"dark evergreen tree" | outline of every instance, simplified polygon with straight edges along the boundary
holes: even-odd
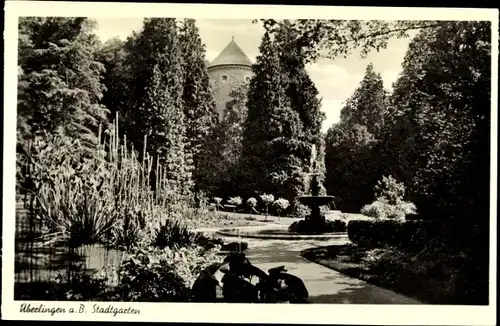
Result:
[[[280,135],[279,128],[270,129],[273,120],[277,122],[273,117],[286,103],[285,93],[281,81],[282,76],[279,65],[279,56],[277,50],[273,45],[269,35],[265,32],[260,47],[260,54],[252,68],[253,76],[249,83],[248,100],[247,105],[248,111],[243,133],[243,147],[241,172],[243,192],[246,196],[254,196],[256,192],[272,192],[272,187],[268,178],[268,169],[272,163],[269,159],[273,152],[269,147],[269,142]]]
[[[205,62],[205,47],[201,40],[194,19],[185,19],[180,27],[179,44],[183,60],[182,72],[183,74],[183,93],[182,95],[186,125],[187,151],[188,157],[193,161],[195,188],[200,189],[202,160],[211,159],[207,152],[211,144],[207,143],[208,137],[218,122],[218,116],[216,110],[215,102],[211,91],[209,78]]]
[[[366,69],[364,77],[359,86],[355,91],[353,95],[348,99],[341,112],[341,120],[349,125],[359,124],[366,126],[367,130],[374,135],[377,136],[383,126],[385,113],[387,106],[387,93],[384,87],[381,75],[373,70],[373,66],[370,62]]]
[[[106,108],[100,104],[103,90],[102,78],[103,66],[96,59],[96,54],[99,44],[97,37],[93,32],[94,22],[84,18],[61,18],[57,17],[43,18],[30,18],[20,18],[19,25],[19,54],[18,58],[19,72],[18,122],[20,125],[21,139],[29,135],[42,132],[57,133],[95,142],[99,124],[106,123]]]
[[[227,197],[232,196],[239,191],[239,169],[241,162],[243,129],[247,114],[247,107],[246,109],[248,87],[245,83],[237,86],[230,94],[231,99],[227,102],[222,121],[215,127],[213,133],[210,135],[207,155],[207,159],[202,162],[202,188],[210,193],[214,196],[223,197]]]
[[[108,108],[110,115],[109,120],[112,121],[116,116],[117,112],[121,114],[125,113],[130,100],[129,98],[130,94],[129,87],[131,78],[130,73],[124,65],[127,53],[125,50],[125,42],[118,38],[112,38],[103,44],[98,53],[99,60],[104,66],[105,70],[103,82],[105,86],[105,90],[103,94],[102,102],[104,106]],[[125,127],[126,125],[125,117],[119,116],[120,126]]]
[[[130,98],[127,117],[131,120],[128,130],[138,150],[143,148],[146,139],[146,151],[161,163],[166,169],[166,178],[173,189],[180,194],[188,194],[192,188],[191,177],[190,173],[191,169],[186,159],[186,136],[185,117],[182,100],[183,88],[183,76],[181,52],[178,32],[175,19],[165,18],[145,19],[143,27],[140,33],[130,38],[127,44],[127,54],[126,64],[131,73]]]
[[[321,130],[325,115],[321,110],[321,99],[319,96],[319,92],[305,69],[306,58],[302,46],[297,40],[297,32],[292,29],[292,25],[288,20],[284,20],[279,26],[276,33],[274,42],[280,53],[280,68],[284,77],[282,81],[291,109],[297,112],[301,123],[301,127],[299,139],[304,142],[308,143],[309,147],[315,146],[317,163],[315,162],[316,173],[320,173],[319,180],[323,182],[325,173],[324,162],[320,161],[324,158],[324,146]],[[307,171],[311,169],[311,163],[307,154],[303,159],[305,163],[302,170]]]
[[[254,76],[250,83],[247,121],[244,140],[244,152],[248,151],[243,163],[249,165],[254,169],[252,173],[254,182],[252,186],[254,191],[267,192],[283,197],[291,201],[305,190],[305,173],[310,172],[312,148],[314,144],[317,151],[323,149],[321,142],[321,124],[323,117],[319,107],[320,102],[317,97],[318,93],[309,77],[305,71],[305,66],[299,51],[292,45],[288,47],[278,47],[265,33],[261,47],[261,56],[254,68]],[[288,37],[285,25],[281,37]],[[320,168],[324,172],[323,164],[314,164]],[[317,157],[323,157],[320,153]]]
[[[331,127],[327,133],[326,154],[327,182],[327,191],[338,196],[339,204],[344,211],[358,212],[362,206],[372,202],[373,198],[372,190],[376,183],[382,176],[379,165],[380,154],[374,149],[380,132],[383,128],[384,118],[387,108],[387,93],[384,89],[381,75],[373,71],[373,67],[370,63],[366,69],[364,77],[353,94],[346,102],[341,111],[339,123]]]

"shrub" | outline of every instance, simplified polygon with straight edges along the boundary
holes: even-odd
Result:
[[[145,235],[143,232],[146,226],[146,216],[137,206],[134,210],[130,210],[125,213],[123,217],[118,220],[114,228],[111,229],[110,240],[109,246],[124,250],[130,250],[134,248],[143,240]]]
[[[397,204],[400,201],[402,201],[405,195],[405,187],[403,183],[399,183],[391,176],[383,176],[382,180],[378,181],[374,189],[376,199],[383,198],[390,204],[393,205]]]
[[[257,203],[257,200],[255,198],[251,197],[250,199],[249,197],[246,203],[248,207],[252,209],[256,207]]]
[[[221,216],[215,212],[210,210],[208,208],[195,208],[191,206],[188,203],[181,202],[171,205],[168,214],[168,218],[174,220],[182,221],[187,227],[192,228],[205,227],[215,225],[220,220]]]
[[[389,246],[415,250],[421,249],[430,241],[440,235],[438,224],[428,221],[417,220],[413,221],[387,220],[354,220],[349,222],[347,229],[349,238],[352,242],[362,246],[374,248]]]
[[[260,197],[265,207],[266,211],[266,219],[268,215],[268,213],[269,204],[271,204],[274,200],[274,196],[271,194],[262,194],[264,195],[260,195]]]
[[[159,229],[157,229],[154,240],[153,246],[162,248],[166,247],[183,246],[191,246],[195,244],[200,235],[189,230],[186,225],[178,221],[168,219],[160,225]]]
[[[311,211],[309,207],[305,205],[301,204],[297,204],[299,205],[296,205],[295,214],[298,218],[304,218],[311,214]]]
[[[395,204],[390,204],[383,196],[370,204],[362,207],[361,212],[364,215],[378,219],[398,219],[403,220],[409,215],[416,215],[416,208],[414,204],[410,202],[399,201]]]
[[[289,206],[289,201],[283,198],[279,198],[273,203],[276,208],[278,215],[280,215],[282,211],[286,210]]]
[[[377,184],[374,189],[375,195],[375,201],[370,204],[363,206],[360,211],[364,215],[378,219],[387,219],[385,218],[403,220],[409,215],[417,215],[416,207],[413,203],[404,201],[405,187],[403,183],[398,183],[392,176],[386,177],[384,176]]]
[[[320,209],[320,214],[323,216],[325,216],[328,211],[330,210],[328,206],[324,205],[319,207]]]
[[[212,264],[221,262],[221,257],[216,254],[216,250],[206,250],[200,247],[194,247],[192,248],[170,249],[171,248],[157,249],[152,248],[138,251],[128,259],[124,261],[119,270],[120,280],[115,296],[116,300],[125,301],[160,302],[171,302],[188,301],[190,297],[190,288],[201,271],[208,266]]]
[[[239,197],[231,197],[228,201],[229,204],[234,205],[237,207],[241,205],[242,203],[242,198],[238,196]]]
[[[257,206],[257,199],[252,197],[247,199],[246,203],[249,209],[251,215],[253,212],[258,213],[258,212],[255,207]]]
[[[339,220],[326,220],[320,227],[316,224],[312,224],[305,220],[300,220],[293,223],[289,226],[288,231],[294,233],[327,233],[342,232],[346,232],[347,228],[346,222]]]
[[[221,204],[222,200],[222,198],[218,197],[214,197],[213,199],[216,204],[219,205]]]
[[[334,220],[326,221],[327,226],[326,229],[328,230],[330,230],[326,232],[346,232],[347,230],[347,224],[345,221],[337,219]]]
[[[33,212],[48,231],[48,236],[55,241],[65,241],[73,247],[86,244],[103,243],[105,239],[118,220],[116,205],[110,185],[110,172],[102,152],[96,151],[94,158],[85,154],[84,147],[79,141],[65,137],[53,136],[38,137],[24,148],[25,155],[29,158],[26,162],[29,173],[27,179],[31,185],[30,190],[34,201]]]

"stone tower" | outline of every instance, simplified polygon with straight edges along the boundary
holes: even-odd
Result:
[[[226,102],[230,100],[230,94],[232,90],[239,85],[244,83],[248,83],[251,77],[252,73],[251,67],[252,63],[246,55],[236,43],[233,38],[232,40],[223,50],[208,66],[208,72],[211,82],[217,109],[220,118],[223,117]]]

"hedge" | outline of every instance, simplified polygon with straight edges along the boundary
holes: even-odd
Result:
[[[435,223],[431,221],[417,220],[404,221],[396,220],[354,220],[349,222],[348,227],[348,234],[350,241],[362,246],[375,248],[378,247],[390,246],[411,249],[421,249],[433,239],[439,236],[441,228]]]

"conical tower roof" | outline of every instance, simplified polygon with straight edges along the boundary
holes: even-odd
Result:
[[[209,66],[210,67],[225,65],[239,65],[250,66],[253,64],[248,57],[236,43],[233,38],[232,40],[216,58],[212,62]]]

